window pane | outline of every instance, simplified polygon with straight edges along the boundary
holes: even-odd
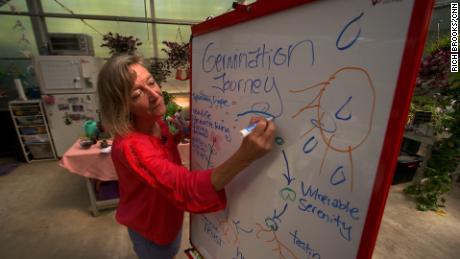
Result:
[[[123,36],[128,36],[130,35],[139,38],[143,45],[138,46],[138,51],[145,57],[152,57],[153,55],[151,24],[124,22],[88,20],[84,20],[102,34],[105,34],[109,32],[118,33]],[[46,21],[48,28],[48,32],[53,33],[82,33],[90,35],[92,38],[95,51],[95,56],[102,57],[110,57],[110,50],[105,47],[99,47],[103,43],[102,39],[102,35],[87,26],[81,21],[77,19],[47,18]]]
[[[145,13],[144,0],[96,0],[98,1],[91,0],[58,0],[64,7],[60,5],[54,0],[42,0],[42,6],[45,13],[70,13],[66,8],[77,14],[99,15],[118,16],[145,17]],[[146,0],[147,17],[150,17],[150,1]]]
[[[445,6],[435,7],[433,10],[429,29],[428,34],[427,42],[433,42],[438,40],[438,36],[440,40],[441,39],[450,35],[450,5],[443,5]],[[426,44],[427,47],[431,44]]]
[[[6,3],[2,4],[0,4],[0,11],[5,11],[20,12],[24,12],[28,11],[26,0],[11,0]]]
[[[155,14],[156,18],[175,19],[196,20],[201,21],[205,19],[210,16],[216,16],[221,14],[227,11],[231,10],[232,6],[233,0],[192,0],[194,1],[186,0],[154,0],[155,8]]]
[[[32,27],[31,22],[29,17],[23,16],[2,15],[0,18],[0,30],[4,35],[8,35],[8,37],[0,37],[0,58],[9,57],[28,57],[32,54],[35,55],[38,53]]]

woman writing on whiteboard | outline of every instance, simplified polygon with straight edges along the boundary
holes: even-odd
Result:
[[[116,215],[117,222],[126,225],[135,251],[139,258],[173,258],[179,248],[184,210],[194,213],[205,213],[221,210],[226,207],[226,198],[224,188],[235,176],[250,164],[270,151],[273,146],[275,124],[262,118],[251,118],[251,123],[258,123],[253,132],[243,139],[241,146],[233,155],[220,165],[212,169],[189,172],[181,163],[177,148],[178,138],[170,134],[166,125],[162,120],[166,110],[160,88],[151,75],[141,64],[141,59],[134,55],[123,54],[111,57],[101,69],[98,79],[98,93],[105,127],[113,133],[112,158],[119,180],[120,200]]]

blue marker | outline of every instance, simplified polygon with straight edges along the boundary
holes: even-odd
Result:
[[[240,134],[243,136],[241,137],[245,137],[251,133],[256,127],[257,123],[254,123],[250,125],[240,131]],[[266,118],[267,122],[271,121],[275,118],[273,117],[268,117],[270,118]]]

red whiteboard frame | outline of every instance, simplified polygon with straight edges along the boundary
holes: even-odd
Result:
[[[370,199],[365,222],[358,249],[357,258],[371,258],[373,253],[388,194],[392,181],[407,118],[411,99],[414,90],[416,77],[420,64],[431,16],[434,0],[428,0],[424,1],[414,0],[414,5],[407,35],[396,87],[379,162]],[[199,24],[192,26],[192,37],[201,35],[254,19],[315,1],[315,0],[260,0],[250,5],[236,5],[235,10]],[[192,78],[190,78],[190,112],[192,109]],[[191,158],[192,152],[190,152],[190,162]]]

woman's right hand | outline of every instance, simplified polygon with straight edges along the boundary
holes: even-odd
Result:
[[[269,152],[273,147],[275,132],[276,128],[273,121],[268,121],[262,117],[252,117],[249,123],[257,123],[255,129],[243,139],[242,143],[238,150],[228,159],[223,163],[214,169],[214,171],[211,177],[211,181],[216,191],[219,191],[223,188],[240,172],[253,162]]]
[[[237,152],[240,157],[245,160],[246,163],[251,163],[260,158],[266,154],[273,149],[274,139],[275,135],[276,127],[273,121],[268,121],[263,117],[252,117],[250,120],[250,124],[256,123],[256,126],[252,132],[244,138],[240,147]]]

